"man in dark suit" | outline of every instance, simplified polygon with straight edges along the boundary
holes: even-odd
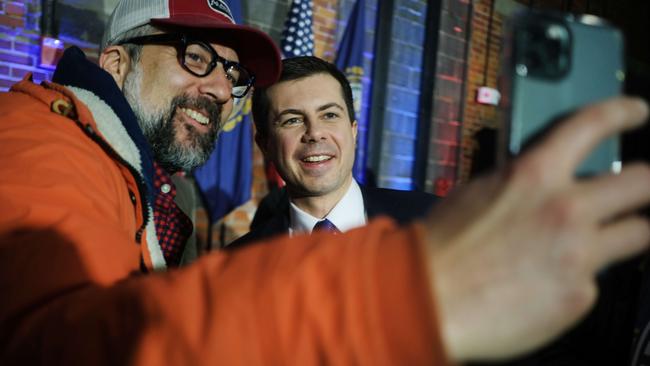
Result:
[[[369,219],[378,216],[389,216],[399,223],[405,223],[426,214],[437,198],[432,195],[420,192],[410,192],[376,188],[362,187],[352,177],[357,131],[357,122],[354,116],[352,91],[345,75],[332,64],[315,57],[308,56],[284,59],[282,74],[278,82],[267,88],[256,89],[253,99],[253,113],[256,126],[256,141],[267,159],[273,163],[286,183],[286,187],[275,200],[265,220],[256,219],[251,232],[231,244],[236,246],[245,243],[280,234],[310,233],[323,227],[327,231],[341,232],[365,225]]]

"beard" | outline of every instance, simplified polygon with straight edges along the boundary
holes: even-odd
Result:
[[[193,98],[185,94],[173,97],[167,108],[163,107],[155,108],[145,105],[141,96],[140,89],[142,77],[141,69],[138,65],[127,75],[123,89],[124,94],[136,117],[139,125],[153,152],[155,161],[170,174],[179,171],[190,171],[206,162],[215,146],[218,135],[222,127],[221,119],[222,105],[208,98],[202,97]],[[204,112],[210,120],[209,131],[205,133],[198,131],[194,126],[176,121],[176,113],[182,113],[179,108],[187,108]],[[177,136],[185,136],[185,141],[179,141]]]

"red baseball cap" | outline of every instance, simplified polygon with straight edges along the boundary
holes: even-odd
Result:
[[[148,24],[166,26],[177,26],[210,31],[206,38],[233,49],[237,52],[241,64],[255,75],[255,85],[263,87],[271,85],[278,80],[281,69],[281,56],[278,48],[272,39],[264,32],[252,27],[236,24],[229,8],[224,0],[121,0],[116,7],[108,21],[102,43],[103,48],[118,41],[124,33],[141,25]]]

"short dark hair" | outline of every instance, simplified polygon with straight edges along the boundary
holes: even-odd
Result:
[[[314,56],[302,56],[298,57],[287,58],[282,61],[282,71],[278,83],[300,79],[318,74],[326,74],[331,76],[337,80],[341,87],[341,92],[347,108],[349,118],[352,123],[355,119],[352,90],[346,76],[333,64]],[[267,91],[269,87],[264,88],[255,88],[253,96],[252,107],[253,117],[257,132],[261,138],[267,138],[269,126],[268,119],[270,102],[268,96]]]

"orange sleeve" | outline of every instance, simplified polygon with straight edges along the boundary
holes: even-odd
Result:
[[[398,230],[388,221],[380,220],[365,228],[334,237],[321,236],[283,238],[230,252],[213,253],[187,268],[157,274],[132,276],[110,287],[89,284],[44,298],[38,307],[21,309],[20,318],[3,324],[3,330],[12,330],[12,341],[5,344],[5,354],[20,364],[32,363],[114,365],[204,365],[212,364],[235,365],[273,364],[282,365],[351,364],[370,365],[447,365],[437,329],[425,267],[413,227]],[[23,273],[15,273],[17,287]],[[61,276],[66,277],[65,268],[61,268]]]
[[[204,259],[188,271],[198,278],[214,279],[212,292],[224,313],[214,330],[203,329],[215,337],[209,344],[217,353],[206,356],[206,362],[218,361],[225,364],[281,364],[310,365],[314,364],[417,365],[444,365],[444,356],[437,331],[430,296],[430,288],[414,227],[398,231],[389,220],[381,220],[365,228],[338,236],[306,236],[289,239],[283,238]],[[207,285],[196,279],[174,279],[189,292],[188,283],[194,285],[196,292]],[[210,314],[210,299],[198,314]],[[218,260],[219,266],[207,265]],[[195,318],[199,323],[203,316]]]

